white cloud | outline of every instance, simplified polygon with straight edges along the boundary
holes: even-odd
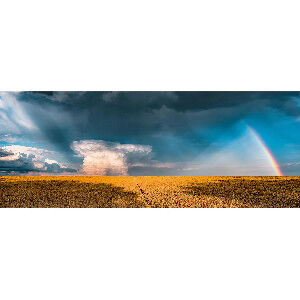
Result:
[[[52,159],[50,159],[46,158],[45,161],[46,163],[51,164],[58,164],[58,162],[56,160]]]
[[[11,152],[5,152],[9,155],[2,156],[0,157],[0,161],[13,161],[19,159],[20,155],[17,153],[15,154]]]
[[[19,156],[23,154],[28,155],[26,156],[32,155],[34,156],[36,160],[44,160],[46,156],[50,154],[54,154],[54,152],[52,151],[47,150],[33,147],[22,146],[18,145],[8,145],[10,146],[5,146],[1,148],[3,149],[14,154]]]
[[[300,162],[294,162],[292,163],[287,163],[283,165],[285,166],[295,166],[300,165]]]
[[[136,161],[146,157],[151,153],[152,147],[144,145],[124,144],[107,142],[100,140],[83,140],[81,141],[74,141],[72,147],[74,151],[78,153],[79,156],[83,157],[82,173],[89,175],[128,175],[128,168]]]
[[[31,174],[33,174],[54,173],[62,173],[75,172],[75,170],[71,168],[65,166],[51,158],[59,155],[55,152],[39,148],[23,146],[19,145],[10,145],[6,146],[0,147],[0,171],[5,172],[9,174],[20,173],[25,173],[30,174],[30,172],[35,172]]]

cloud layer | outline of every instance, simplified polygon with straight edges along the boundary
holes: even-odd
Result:
[[[1,150],[0,171],[8,173],[35,172],[56,173],[77,170],[84,174],[115,175],[176,175],[185,174],[204,175],[208,172],[204,168],[205,162],[195,168],[189,164],[208,150],[213,154],[218,153],[219,158],[233,141],[238,140],[243,134],[247,123],[256,129],[282,165],[288,174],[300,174],[299,165],[294,164],[300,160],[299,154],[300,98],[298,92],[31,92],[9,93],[0,92],[0,146]],[[212,170],[218,174],[218,170],[223,172],[224,168],[215,166]],[[38,149],[49,151],[41,156]],[[241,161],[232,161],[232,170],[236,163],[241,163]],[[11,151],[13,155],[6,155],[7,151]],[[14,146],[14,149],[4,148],[8,146]],[[36,149],[31,153],[29,147]]]

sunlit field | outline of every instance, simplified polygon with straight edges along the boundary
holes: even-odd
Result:
[[[0,207],[7,207],[126,207],[233,207],[300,207],[300,177],[294,177],[188,177],[110,177],[88,176],[13,176],[9,177],[0,177]]]

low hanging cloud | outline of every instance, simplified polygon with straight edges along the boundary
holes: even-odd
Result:
[[[114,176],[119,175],[128,175],[128,169],[133,165],[138,162],[149,159],[152,150],[151,146],[144,145],[124,144],[102,141],[104,140],[84,140],[80,141],[74,141],[72,147],[75,152],[80,156],[83,157],[82,173],[88,175],[99,175],[103,176],[108,175]]]
[[[65,166],[52,159],[48,159],[47,157],[56,154],[52,151],[46,150],[33,147],[29,147],[17,145],[10,145],[8,146],[0,147],[0,175],[7,175],[30,174],[34,175],[50,174],[73,173],[77,170]]]

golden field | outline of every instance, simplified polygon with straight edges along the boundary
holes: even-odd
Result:
[[[0,207],[175,207],[295,207],[300,207],[300,177],[230,177],[224,176],[220,177],[186,176],[170,177],[166,176],[144,177],[61,176],[60,176],[2,176],[0,180]]]

